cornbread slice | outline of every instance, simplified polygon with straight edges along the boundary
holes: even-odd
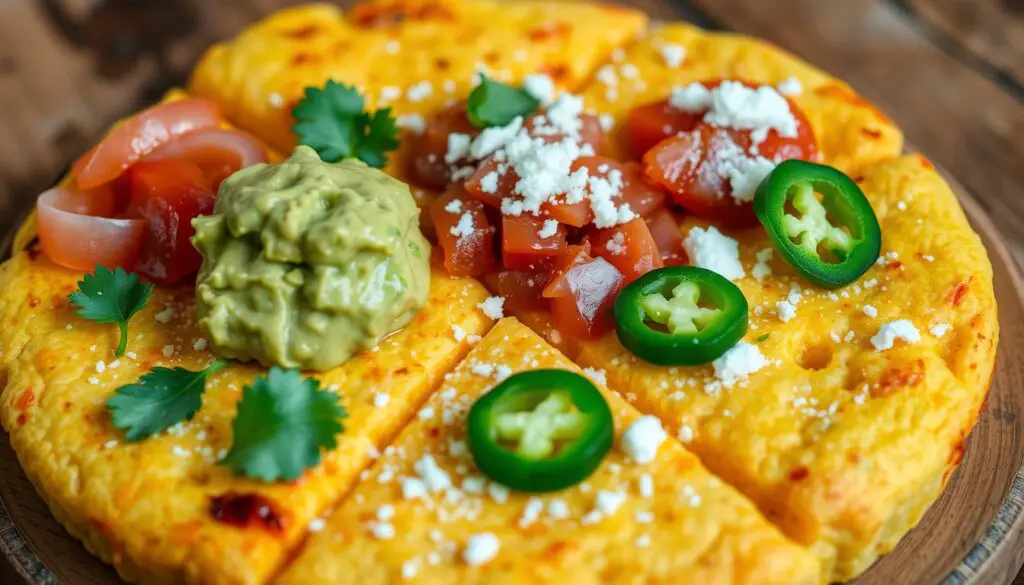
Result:
[[[404,423],[443,376],[469,349],[467,336],[482,334],[492,323],[475,306],[487,295],[479,284],[434,273],[429,304],[408,327],[343,365],[318,377],[340,395],[349,415],[337,449],[324,454],[322,463],[295,482],[264,484],[236,477],[215,463],[231,445],[231,423],[243,386],[263,369],[236,363],[209,380],[202,407],[193,420],[160,435],[131,444],[112,425],[104,402],[119,388],[157,366],[181,366],[197,370],[213,359],[195,323],[194,292],[188,287],[156,290],[147,307],[130,321],[128,354],[115,360],[116,326],[92,323],[76,316],[66,300],[82,274],[55,266],[33,246],[0,267],[0,320],[5,330],[0,358],[0,417],[22,466],[59,521],[93,553],[113,565],[127,581],[151,583],[262,584],[306,532],[308,523],[342,496],[374,455]],[[453,338],[453,324],[463,331],[462,342]]]
[[[787,541],[750,503],[706,471],[696,459],[671,438],[661,444],[653,463],[637,464],[616,445],[596,473],[582,484],[554,493],[530,496],[488,482],[476,470],[466,449],[465,414],[472,402],[504,376],[527,369],[556,368],[580,370],[521,323],[509,318],[497,324],[452,373],[327,522],[323,531],[314,535],[280,579],[279,585],[394,583],[413,578],[418,584],[516,584],[571,583],[581,585],[622,583],[783,584],[817,583],[818,562],[805,550]],[[641,415],[613,392],[602,390],[612,409],[618,436]],[[409,497],[419,480],[427,485],[426,494]]]
[[[991,267],[979,237],[973,233],[948,186],[923,157],[912,155],[867,167],[857,179],[879,218],[883,236],[883,258],[853,285],[831,292],[807,284],[777,255],[760,262],[757,255],[773,248],[762,228],[722,232],[739,240],[739,258],[748,276],[737,281],[752,310],[746,348],[714,366],[668,368],[643,363],[622,347],[614,334],[583,346],[577,363],[605,370],[609,384],[623,392],[640,411],[655,414],[698,455],[708,468],[748,496],[793,539],[813,547],[826,566],[829,580],[844,580],[859,574],[914,526],[938,495],[963,453],[963,444],[984,402],[995,357],[998,328]],[[692,219],[684,222],[684,233],[699,225]]]

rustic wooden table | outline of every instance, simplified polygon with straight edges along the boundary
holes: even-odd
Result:
[[[642,7],[659,19],[685,19],[705,27],[734,30],[771,40],[849,82],[902,125],[910,142],[958,178],[976,196],[1007,239],[1019,264],[1024,262],[1024,0],[623,0]],[[236,33],[248,23],[276,9],[303,0],[0,0],[0,234],[6,233],[40,190],[54,180],[67,163],[97,138],[112,121],[159,96],[169,86],[182,83],[198,55],[208,44]],[[0,564],[0,583],[16,583],[9,568]],[[1013,583],[1024,585],[1024,572]]]

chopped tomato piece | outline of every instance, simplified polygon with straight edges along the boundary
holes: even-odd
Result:
[[[217,126],[221,120],[217,106],[211,101],[198,98],[188,99],[160,104],[147,109],[113,128],[105,138],[75,162],[72,169],[77,185],[83,189],[90,189],[111,181],[119,176],[128,168],[150,153],[180,136],[199,129]]]
[[[661,101],[642,105],[631,110],[627,116],[626,125],[626,131],[633,155],[639,159],[652,148],[663,140],[678,133],[694,129],[701,122],[704,112],[690,112],[675,108],[669,105],[668,100]]]
[[[443,251],[444,265],[450,276],[458,277],[480,276],[493,270],[496,265],[496,255],[494,245],[495,228],[486,214],[483,204],[469,195],[460,183],[452,186],[431,205],[430,212],[438,241]]]
[[[535,267],[540,262],[548,261],[560,255],[566,247],[566,237],[565,228],[558,224],[553,234],[541,238],[545,220],[531,215],[524,214],[518,217],[502,216],[502,255],[504,267],[511,270]]]
[[[40,243],[43,250],[54,263],[71,269],[89,271],[100,265],[110,268],[121,267],[128,271],[132,270],[138,258],[146,228],[146,221],[139,219],[117,219],[110,217],[115,211],[116,207],[114,191],[109,184],[95,189],[82,191],[72,187],[56,187],[41,194],[37,202],[37,219]]]
[[[465,183],[465,189],[471,195],[494,209],[500,209],[503,198],[512,194],[519,178],[514,171],[508,170],[503,174],[498,173],[501,164],[492,157],[482,162],[475,172]]]
[[[554,326],[561,332],[575,339],[587,339],[596,337],[610,330],[613,326],[611,310],[615,297],[626,282],[620,271],[602,257],[593,258],[590,254],[590,244],[586,241],[581,245],[569,246],[557,262],[551,281],[541,295],[551,299],[551,309]]]
[[[620,203],[626,203],[635,214],[645,216],[664,205],[666,198],[666,192],[659,186],[651,183],[646,177],[641,165],[632,161],[621,165],[623,176],[623,183]]]
[[[630,282],[652,270],[663,266],[661,254],[643,218],[637,218],[631,221],[612,228],[598,230],[593,239],[594,254],[608,261]]]
[[[552,270],[552,277],[549,283],[542,292],[543,296],[547,298],[570,295],[571,291],[565,275],[571,269],[575,266],[592,260],[590,240],[585,239],[581,244],[567,246],[566,250],[555,260],[555,264]]]
[[[132,200],[128,211],[129,215],[145,219],[147,224],[146,236],[136,271],[161,284],[173,284],[197,271],[202,263],[201,258],[189,240],[195,234],[190,221],[195,217],[211,213],[215,202],[215,194],[210,181],[198,166],[185,160],[168,159],[160,161],[147,161],[136,164],[129,172]]]
[[[590,145],[597,156],[607,151],[607,137],[598,117],[591,114],[581,114],[579,117],[581,124],[579,131],[579,143],[586,145]],[[547,120],[544,116],[536,115],[527,119],[525,126],[532,136],[542,137],[547,143],[563,140],[566,134],[559,132],[551,132],[549,128],[542,132],[537,131],[538,126],[551,126],[546,123],[542,124],[541,120]]]
[[[499,273],[497,277],[497,290],[500,295],[505,298],[505,307],[509,310],[534,309],[549,307],[549,300],[542,296],[542,292],[551,279],[551,267],[549,263],[542,263],[536,269],[514,270],[509,270]]]
[[[685,265],[687,258],[683,243],[684,239],[677,220],[671,211],[666,208],[662,207],[644,218],[647,227],[660,252],[663,264],[667,266]]]
[[[448,149],[450,135],[456,133],[469,135],[473,139],[482,131],[470,123],[466,113],[466,104],[463,100],[437,113],[429,120],[423,133],[413,143],[411,158],[411,172],[413,180],[420,185],[437,189],[444,189],[451,180],[452,165],[445,160]]]

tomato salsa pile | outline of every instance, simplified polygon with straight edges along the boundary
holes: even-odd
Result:
[[[517,90],[485,79],[468,101],[450,106],[431,119],[413,150],[412,175],[420,185],[446,190],[429,211],[450,276],[484,278],[511,309],[549,308],[558,332],[581,339],[599,336],[614,327],[611,307],[620,290],[651,270],[688,263],[676,213],[681,210],[731,227],[757,224],[752,202],[753,189],[776,164],[787,159],[816,160],[818,151],[810,125],[798,106],[768,86],[718,80],[677,90],[671,98],[637,107],[628,114],[625,130],[634,160],[620,161],[607,157],[609,139],[598,116],[580,112],[567,94],[543,108],[538,100],[521,99],[519,109],[481,117],[498,86],[506,97]],[[772,98],[787,111],[788,125],[765,126],[758,119],[745,126],[741,111],[725,124],[708,117],[715,100],[728,101],[733,95],[748,103],[725,104],[720,109],[755,107]],[[523,149],[546,150],[540,157],[565,159],[551,165],[515,151]],[[570,192],[547,189],[545,183],[568,183]],[[518,174],[524,169],[535,173],[525,178]]]
[[[266,150],[257,140],[238,130],[224,128],[224,121],[215,104],[207,100],[192,98],[161,104],[144,111],[116,127],[106,137],[72,165],[72,181],[41,194],[37,204],[39,239],[44,252],[56,263],[73,269],[91,270],[98,265],[135,272],[159,284],[170,285],[198,271],[202,259],[188,240],[193,234],[191,219],[212,212],[218,187],[225,178],[244,166],[266,161]]]

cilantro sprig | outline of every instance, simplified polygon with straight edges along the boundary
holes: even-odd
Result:
[[[303,377],[298,370],[275,367],[271,367],[266,377],[258,377],[244,389],[233,425],[233,444],[220,464],[226,465],[233,473],[266,482],[297,479],[306,469],[319,465],[322,450],[336,448],[338,434],[344,430],[341,419],[347,416],[337,394],[321,389],[317,379]]]
[[[125,430],[125,437],[130,441],[137,441],[159,433],[180,422],[191,420],[200,407],[207,378],[228,365],[227,361],[221,360],[212,363],[201,371],[193,371],[178,367],[172,368],[157,367],[140,377],[138,382],[120,387],[107,403],[114,427]]]
[[[364,110],[364,98],[355,87],[328,81],[324,88],[306,87],[304,99],[291,111],[296,122],[292,128],[300,143],[313,148],[325,162],[336,162],[344,158],[358,158],[372,167],[381,168],[387,164],[386,153],[399,148],[398,129],[391,108],[378,109],[372,115]]]
[[[127,326],[130,319],[146,305],[153,291],[151,284],[141,282],[135,273],[127,274],[120,266],[113,271],[101,265],[97,265],[94,273],[85,275],[78,285],[78,289],[69,296],[70,302],[80,309],[75,314],[98,323],[116,323],[120,330],[120,340],[115,352],[116,357],[123,355],[127,345]]]
[[[529,93],[522,89],[509,86],[492,80],[481,74],[481,82],[470,94],[467,101],[467,117],[474,126],[481,128],[506,125],[510,123],[517,117],[529,115],[540,107],[540,101]]]

